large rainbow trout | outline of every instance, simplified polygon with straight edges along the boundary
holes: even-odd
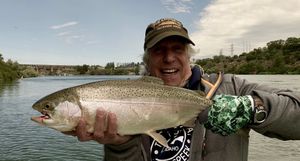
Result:
[[[197,92],[182,88],[163,85],[163,81],[155,77],[150,77],[146,76],[139,79],[133,80],[112,80],[95,82],[72,87],[61,90],[51,94],[41,99],[32,105],[34,109],[42,113],[42,116],[30,118],[34,121],[46,126],[63,132],[75,130],[80,118],[83,117],[87,123],[88,132],[94,132],[95,113],[98,109],[116,114],[117,120],[118,134],[123,135],[146,134],[150,136],[166,147],[168,146],[165,138],[156,132],[156,130],[164,129],[174,127],[181,125],[190,127],[200,112],[210,106],[212,102]]]

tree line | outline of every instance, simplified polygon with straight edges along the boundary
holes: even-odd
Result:
[[[9,60],[5,62],[3,57],[1,53],[0,54],[0,82],[7,81],[12,81],[17,79],[21,77],[20,68],[19,70],[19,65],[16,61],[14,62],[11,60]]]
[[[79,74],[98,75],[127,75],[131,74],[132,75],[138,75],[139,73],[139,71],[140,63],[133,63],[135,62],[129,63],[125,63],[116,65],[114,62],[110,62],[106,64],[105,67],[102,67],[98,65],[92,65],[90,66],[85,64],[81,66],[77,66],[76,69],[76,70]]]
[[[239,55],[230,56],[218,55],[209,58],[196,60],[195,63],[201,65],[207,73],[213,73],[221,71],[226,73],[243,74],[300,74],[300,38],[290,37],[285,40],[277,40],[268,42],[265,47],[259,47],[247,53],[245,52]],[[88,65],[76,66],[71,72],[71,74],[88,75],[118,75],[139,74],[140,67],[143,63],[130,63],[116,64],[113,62],[108,62],[105,67],[97,65]],[[1,52],[0,54],[0,81],[12,81],[24,77],[32,77],[39,76],[39,73],[33,69],[27,68],[22,68],[17,61],[8,60],[5,62]]]
[[[268,42],[265,47],[253,49],[253,50],[247,53],[243,53],[239,55],[229,56],[220,55],[205,59],[198,60],[194,63],[201,65],[207,73],[214,73],[220,71],[227,73],[242,74],[300,74],[300,38],[290,37],[285,40],[277,40]]]

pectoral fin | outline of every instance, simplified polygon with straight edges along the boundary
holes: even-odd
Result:
[[[145,133],[150,136],[155,140],[162,145],[167,148],[170,148],[168,144],[166,139],[160,134],[154,131],[149,132]]]

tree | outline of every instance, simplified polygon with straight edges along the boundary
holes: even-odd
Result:
[[[288,72],[286,67],[285,64],[284,60],[282,55],[277,54],[277,55],[274,56],[274,58],[273,65],[271,71],[274,73],[279,74],[283,74]]]
[[[271,41],[267,43],[267,46],[268,50],[272,51],[272,50],[276,49],[274,50],[282,49],[282,48],[284,45],[285,41],[283,40],[274,40],[276,41]]]
[[[86,74],[86,73],[89,69],[89,65],[84,64],[83,66],[77,66],[77,69],[76,69],[79,73],[80,74]]]
[[[0,54],[0,62],[3,62],[4,59],[1,53]]]
[[[292,52],[299,51],[300,49],[300,38],[293,37],[289,37],[285,42],[284,47],[285,52]]]
[[[115,66],[114,62],[110,62],[106,64],[105,69],[114,69],[115,67]]]

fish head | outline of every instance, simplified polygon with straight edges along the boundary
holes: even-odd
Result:
[[[35,103],[33,104],[32,108],[38,111],[43,115],[41,116],[37,116],[31,117],[31,121],[32,120],[40,124],[53,129],[64,132],[66,131],[70,131],[74,130],[78,123],[81,116],[81,112],[80,103],[78,103],[78,97],[70,90],[62,90],[49,95],[39,100]]]

